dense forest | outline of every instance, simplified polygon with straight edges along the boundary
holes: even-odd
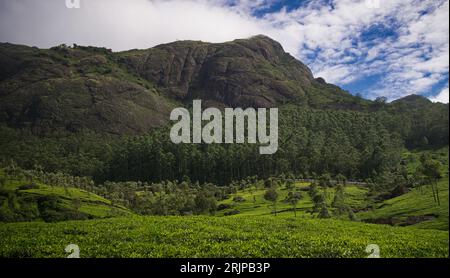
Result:
[[[280,126],[280,146],[278,152],[273,156],[259,155],[257,145],[250,144],[213,145],[201,144],[173,144],[170,140],[168,127],[155,128],[143,136],[119,136],[100,134],[90,131],[75,133],[67,133],[38,136],[24,130],[14,130],[5,126],[1,128],[0,154],[4,163],[14,160],[22,167],[28,169],[40,169],[50,172],[62,172],[77,176],[91,176],[96,182],[113,181],[138,181],[157,182],[165,180],[182,180],[186,177],[193,181],[204,183],[209,182],[222,185],[251,176],[265,178],[282,174],[293,174],[299,177],[311,178],[327,173],[333,176],[341,174],[351,179],[360,180],[375,178],[378,174],[396,169],[400,162],[400,155],[404,147],[436,148],[448,145],[448,124],[432,117],[440,117],[422,110],[420,117],[409,116],[415,112],[408,110],[402,113],[391,112],[393,104],[383,104],[386,108],[373,112],[301,109],[294,105],[286,105],[281,109]]]

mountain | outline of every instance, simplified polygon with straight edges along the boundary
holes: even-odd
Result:
[[[401,169],[403,149],[448,147],[448,104],[433,103],[422,96],[411,96],[389,103],[382,98],[372,101],[356,97],[319,77],[314,77],[308,67],[285,52],[279,43],[265,36],[256,36],[248,39],[215,44],[196,41],[179,41],[147,49],[116,52],[103,48],[79,46],[68,47],[63,45],[49,49],[42,49],[5,43],[0,45],[0,164],[8,165],[13,161],[25,169],[42,169],[48,172],[61,172],[76,176],[92,176],[96,182],[110,181],[140,181],[157,182],[174,179],[207,182],[223,185],[255,175],[264,178],[290,173],[305,177],[313,177],[328,174],[335,176],[341,174],[352,179],[375,179],[394,180],[383,176]],[[256,144],[213,144],[208,146],[196,144],[172,144],[167,131],[170,112],[174,107],[189,107],[196,98],[202,98],[204,106],[230,107],[279,107],[279,144],[277,153],[270,156],[259,155]],[[394,185],[387,183],[386,189]]]
[[[166,125],[171,110],[178,106],[189,106],[193,99],[203,99],[203,106],[228,107],[283,107],[287,104],[293,104],[298,109],[331,110],[380,114],[385,111],[390,117],[383,116],[383,123],[390,131],[400,134],[408,146],[416,146],[427,140],[433,145],[447,145],[448,139],[448,104],[433,103],[424,97],[415,94],[386,104],[383,100],[369,101],[353,95],[319,77],[315,78],[308,67],[284,51],[279,43],[266,36],[259,36],[222,43],[207,43],[199,41],[178,41],[143,50],[116,52],[103,48],[78,46],[70,47],[63,45],[49,49],[42,49],[6,43],[0,44],[0,122],[14,129],[29,130],[38,135],[62,131],[75,132],[86,130],[109,134],[132,135],[144,134],[150,129]]]
[[[56,130],[78,131],[86,129],[117,134],[140,134],[153,127],[160,126],[167,122],[170,111],[173,107],[191,103],[192,99],[203,99],[205,106],[258,107],[273,107],[292,102],[301,105],[322,108],[327,107],[353,109],[358,108],[361,100],[320,78],[315,79],[309,68],[284,51],[279,43],[265,36],[257,36],[252,38],[217,44],[194,41],[179,41],[144,50],[133,50],[115,53],[105,48],[76,46],[70,47],[63,45],[49,49],[42,49],[6,43],[0,45],[0,121],[14,128],[30,128],[38,134]]]
[[[120,63],[126,65],[128,70],[134,74],[157,85],[163,92],[171,97],[184,101],[189,101],[195,98],[207,100],[217,105],[266,107],[275,106],[297,97],[303,97],[306,91],[315,81],[311,72],[306,66],[285,52],[280,44],[265,36],[258,36],[245,40],[236,40],[232,42],[217,44],[189,41],[176,42],[157,46],[152,49],[119,53]]]

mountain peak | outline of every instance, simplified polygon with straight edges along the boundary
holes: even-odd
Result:
[[[403,103],[411,105],[427,105],[432,103],[429,99],[421,95],[412,94],[396,100],[392,102],[395,103]]]
[[[189,41],[179,41],[162,45],[142,51],[119,53],[120,62],[136,75],[157,85],[163,93],[183,102],[190,103],[192,99],[200,98],[211,104],[220,106],[243,107],[273,107],[293,99],[304,96],[304,92],[315,82],[312,73],[308,67],[284,51],[280,43],[264,35],[259,35],[244,39],[240,39],[223,43],[208,43]]]
[[[278,46],[282,48],[280,43],[277,41],[268,36],[261,34],[253,36],[252,36],[246,39],[240,39],[243,40],[244,40],[256,42],[261,42],[273,45],[278,47]],[[235,40],[238,41],[240,41],[239,40]]]
[[[263,35],[257,35],[246,39],[238,39],[233,41],[233,42],[244,46],[264,56],[264,58],[269,59],[286,55],[285,51],[280,43],[267,36]]]

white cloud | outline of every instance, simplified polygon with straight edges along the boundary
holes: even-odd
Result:
[[[320,76],[326,79],[329,83],[341,82],[344,80],[348,80],[348,79],[351,74],[351,73],[348,68],[348,67],[341,65],[336,65],[329,67],[325,67],[324,69],[317,73],[317,76]],[[350,81],[346,82],[344,83],[346,84],[350,82]]]
[[[435,96],[430,98],[430,100],[434,102],[449,103],[449,89],[448,87],[444,89],[443,89],[439,94]]]
[[[449,7],[448,1],[418,1],[414,0],[406,1],[401,0],[382,1],[379,9],[367,9],[364,1],[342,0],[333,2],[335,8],[331,9],[327,6],[315,4],[283,16],[284,18],[292,16],[292,21],[299,21],[303,26],[304,32],[302,36],[306,42],[307,47],[318,50],[318,56],[312,59],[300,54],[299,57],[312,67],[313,72],[324,77],[330,81],[343,85],[356,80],[373,75],[382,75],[380,81],[365,93],[372,98],[383,95],[387,96],[390,100],[414,93],[419,94],[425,93],[438,83],[448,79],[449,39],[448,11]],[[362,34],[371,27],[378,27],[395,32],[395,36],[384,38],[377,37],[373,39],[364,38]],[[347,63],[350,54],[353,59],[356,54],[356,63]],[[358,51],[354,51],[353,45],[357,46]]]
[[[289,10],[285,9],[267,14],[261,18],[253,15],[256,10],[269,7],[276,0],[81,0],[81,9],[66,9],[64,0],[26,0],[0,1],[0,40],[49,48],[60,43],[105,46],[117,51],[135,48],[148,48],[158,44],[187,39],[214,42],[222,42],[263,33],[279,41],[287,51],[310,66],[315,75],[324,77],[327,81],[343,85],[373,75],[381,75],[379,82],[362,93],[372,98],[382,95],[392,99],[413,93],[424,94],[438,83],[448,79],[449,63],[449,25],[448,20],[449,0],[381,0],[379,8],[371,9],[366,4],[366,0],[317,0],[308,2],[297,9]],[[393,31],[396,36],[367,38],[363,36],[366,31],[375,27]]]
[[[14,0],[0,3],[1,10],[0,27],[1,41],[7,41],[35,45],[42,47],[50,47],[60,43],[105,46],[117,51],[138,48],[148,48],[163,43],[179,40],[201,40],[213,42],[221,42],[246,37],[264,32],[266,26],[270,31],[271,27],[245,13],[237,12],[237,8],[223,6],[221,1],[194,0],[190,1],[180,0],[161,1],[157,0],[81,0],[81,9],[66,9],[64,0]]]

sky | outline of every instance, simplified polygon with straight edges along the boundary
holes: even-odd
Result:
[[[286,51],[309,66],[316,77],[323,77],[328,82],[338,85],[352,93],[371,99],[386,97],[390,101],[412,94],[420,94],[435,102],[449,102],[449,0],[148,0],[0,0],[0,42],[9,42],[47,48],[64,43],[107,47],[117,51],[139,48],[143,49],[177,40],[200,40],[210,42],[222,42],[264,34],[280,42]]]

